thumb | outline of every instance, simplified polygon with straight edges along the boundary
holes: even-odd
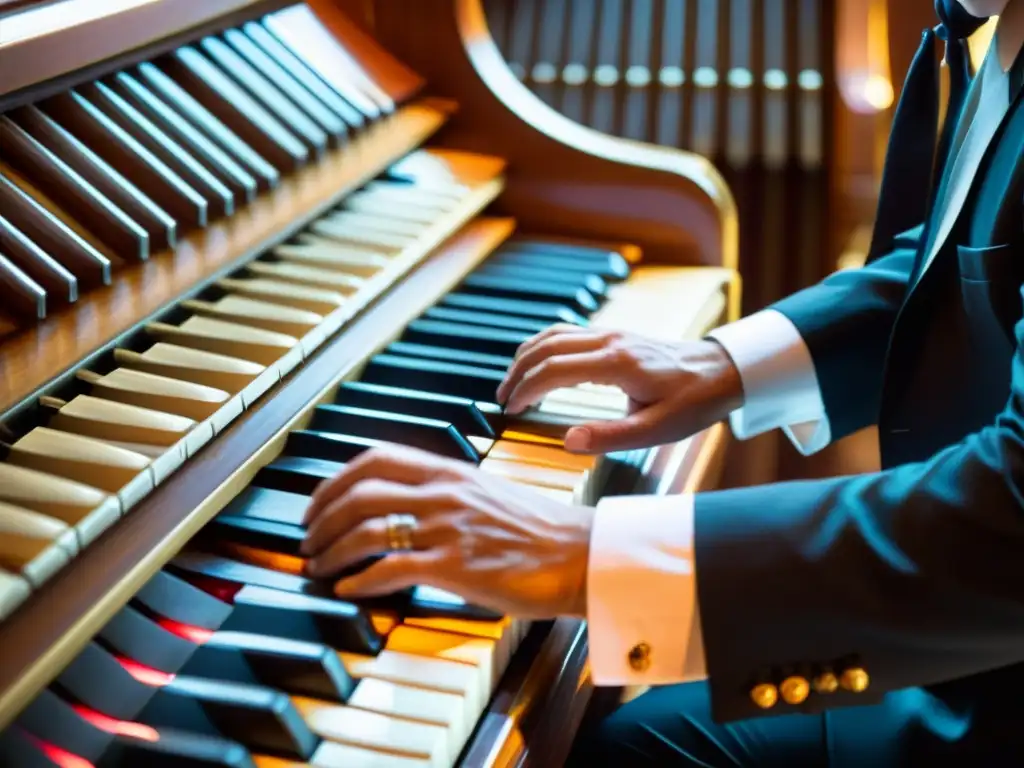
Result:
[[[591,422],[571,428],[565,435],[565,449],[573,453],[595,454],[649,447],[662,441],[658,438],[666,431],[667,422],[673,415],[674,403],[666,400],[639,410],[621,419],[606,421]]]
[[[425,551],[411,551],[409,552],[393,552],[383,557],[366,569],[342,579],[335,584],[334,592],[337,597],[343,598],[384,596],[407,588],[422,582],[425,573],[429,572],[431,566],[436,567],[436,558],[433,552]]]

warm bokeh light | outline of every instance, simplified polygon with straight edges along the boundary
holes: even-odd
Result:
[[[154,743],[159,741],[159,733],[151,727],[138,723],[118,720],[82,706],[76,706],[75,710],[81,717],[95,727],[108,733]]]
[[[166,686],[172,682],[174,678],[173,674],[167,673],[145,666],[124,658],[119,658],[118,660],[122,667],[134,678],[143,684],[158,687]]]
[[[38,745],[43,754],[59,768],[96,768],[93,764],[85,759],[50,744],[33,739]]]
[[[168,619],[161,619],[157,622],[160,626],[173,634],[196,644],[203,644],[209,640],[215,632],[205,628],[197,627],[185,624]]]

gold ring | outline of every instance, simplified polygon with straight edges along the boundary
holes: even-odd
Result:
[[[385,518],[389,549],[393,551],[408,551],[413,549],[412,535],[417,526],[418,522],[414,516],[408,514],[390,513]]]

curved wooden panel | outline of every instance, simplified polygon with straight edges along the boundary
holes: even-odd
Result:
[[[440,142],[465,149],[497,154],[510,160],[508,184],[497,210],[516,217],[526,230],[635,242],[650,261],[736,267],[738,231],[734,200],[722,177],[708,161],[694,154],[610,137],[580,125],[557,113],[531,92],[511,73],[488,29],[481,0],[376,0],[367,18],[378,41],[396,57],[424,76],[433,95],[457,98],[462,107],[439,138]],[[316,0],[310,4],[325,20],[338,13],[333,0]]]

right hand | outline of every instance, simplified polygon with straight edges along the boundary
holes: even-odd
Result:
[[[566,450],[583,453],[602,453],[665,444],[688,437],[726,418],[731,411],[742,405],[743,395],[739,372],[722,346],[711,340],[668,342],[620,332],[590,329],[559,323],[522,343],[497,394],[509,414],[516,414],[539,401],[550,391],[587,382],[617,386],[631,399],[629,416],[615,421],[588,423],[569,429],[565,442]]]

